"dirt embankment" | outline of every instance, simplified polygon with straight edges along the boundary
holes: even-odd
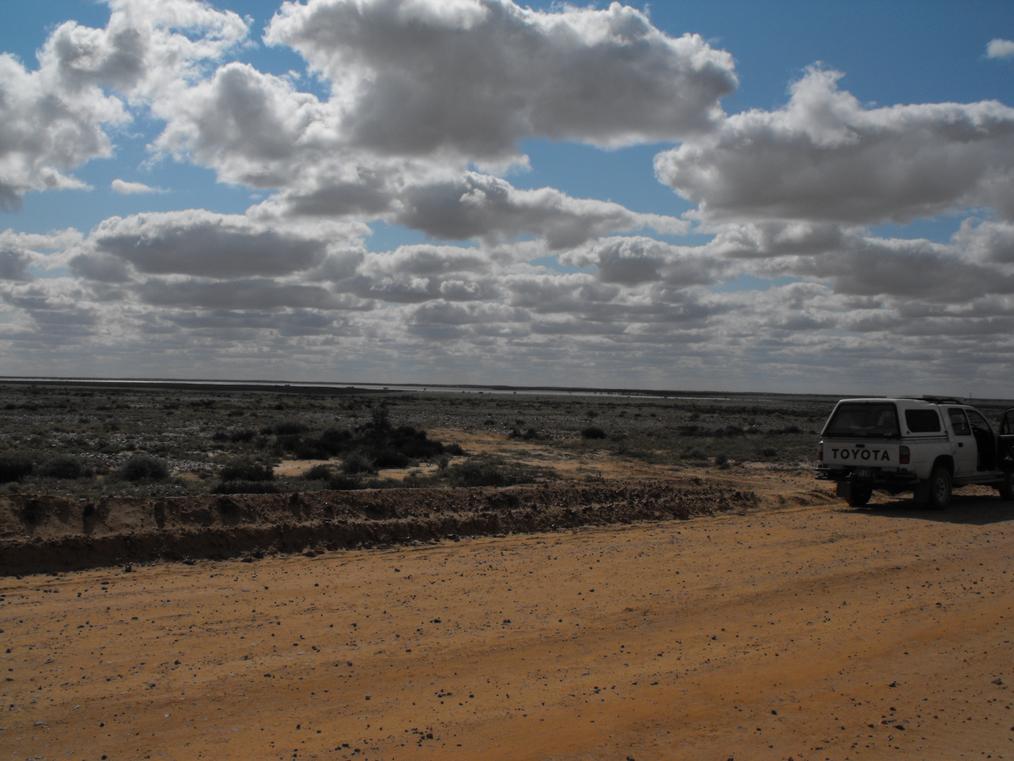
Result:
[[[297,494],[233,495],[151,499],[112,498],[95,501],[25,496],[0,497],[0,575],[49,572],[159,559],[221,558],[277,552],[294,552],[390,544],[464,536],[552,530],[578,526],[690,517],[751,506],[757,500],[753,492],[691,479],[684,481],[607,482],[590,484],[564,483],[494,489],[405,489]]]

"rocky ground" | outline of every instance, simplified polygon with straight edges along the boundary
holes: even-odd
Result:
[[[38,496],[0,496],[0,575],[59,571],[166,559],[192,561],[199,558],[262,557],[267,553],[288,552],[312,553],[343,548],[387,545],[468,536],[556,530],[581,526],[688,517],[749,507],[756,502],[755,494],[691,477],[679,480],[602,481],[591,483],[559,482],[503,488],[429,488],[315,492],[306,494],[244,494],[159,498],[106,498],[94,500]]]
[[[686,505],[708,493],[729,499],[731,508],[692,518],[463,539],[376,549],[144,564],[0,579],[0,759],[795,759],[997,759],[1014,757],[1012,616],[1014,612],[1014,507],[984,489],[965,492],[946,512],[926,512],[903,500],[880,500],[864,510],[846,510],[805,473],[735,469],[683,475]],[[601,497],[582,501],[606,506],[624,501]],[[615,491],[648,487],[614,483]]]

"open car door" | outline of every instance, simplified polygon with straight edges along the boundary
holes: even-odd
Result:
[[[1002,469],[1009,471],[1014,471],[1014,409],[1008,409],[1003,416],[999,430],[999,445],[998,449],[999,453],[999,463]]]

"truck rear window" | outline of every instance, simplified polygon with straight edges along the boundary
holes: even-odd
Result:
[[[921,410],[913,409],[909,409],[905,411],[905,418],[908,430],[914,433],[918,433],[941,432],[941,427],[939,416],[936,410],[926,409]]]
[[[897,438],[900,434],[897,413],[894,403],[840,403],[824,431],[824,435],[834,437],[877,438]]]

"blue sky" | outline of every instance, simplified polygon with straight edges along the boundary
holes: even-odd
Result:
[[[1014,352],[997,358],[1014,328],[1012,147],[1014,56],[986,53],[990,40],[1014,40],[1014,10],[1007,2],[750,2],[565,5],[464,0],[457,4],[366,2],[355,17],[345,0],[296,2],[273,23],[280,2],[171,0],[165,4],[7,0],[0,44],[15,72],[1,116],[16,126],[0,140],[0,185],[15,200],[0,208],[0,348],[7,373],[106,374],[441,382],[565,383],[578,372],[592,385],[815,390],[834,372],[844,387],[875,391],[907,374],[926,392],[967,391],[968,379],[946,357],[972,364],[983,393],[1004,394]],[[56,98],[70,115],[62,131],[45,121],[43,104]],[[143,43],[133,62],[117,46],[125,29]],[[114,181],[140,184],[131,195],[113,190]],[[426,47],[454,27],[454,42]],[[933,271],[955,284],[950,292],[932,280]]]

